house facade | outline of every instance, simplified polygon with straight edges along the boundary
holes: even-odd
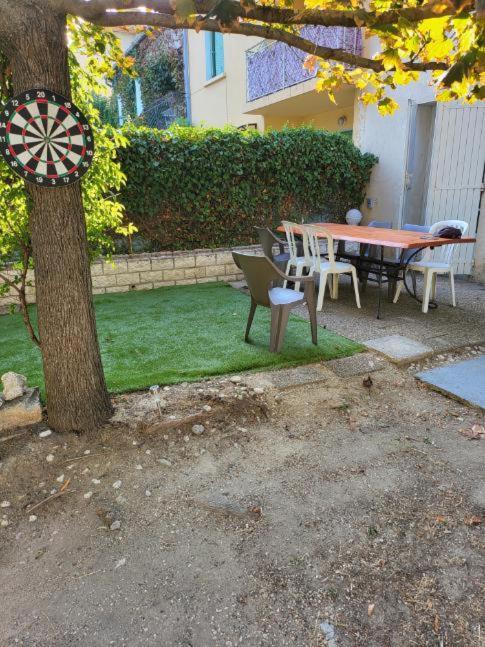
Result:
[[[397,228],[405,223],[428,224],[447,219],[465,220],[469,226],[469,234],[477,237],[477,244],[459,246],[455,259],[455,272],[485,281],[485,201],[483,197],[485,153],[485,102],[470,105],[437,103],[427,75],[423,73],[419,81],[397,89],[393,95],[400,107],[393,116],[382,117],[374,106],[365,106],[358,101],[354,87],[342,87],[336,94],[336,106],[325,95],[316,91],[315,73],[303,68],[305,53],[277,42],[242,36],[186,32],[184,52],[187,103],[191,124],[222,126],[228,123],[240,128],[268,129],[306,124],[346,134],[361,150],[377,154],[379,161],[372,174],[364,204],[358,206],[364,214],[364,223],[374,220],[387,221]],[[341,48],[370,57],[378,51],[378,39],[363,39],[361,29],[306,27],[307,37],[322,45]]]

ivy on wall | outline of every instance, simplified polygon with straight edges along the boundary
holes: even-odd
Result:
[[[241,131],[228,127],[224,129],[177,127],[162,131],[141,127],[126,126],[123,130],[129,146],[119,151],[119,160],[128,180],[120,195],[129,218],[138,227],[140,234],[151,242],[151,249],[183,249],[226,246],[255,242],[255,226],[265,224],[274,228],[282,219],[342,221],[347,210],[362,204],[372,168],[377,161],[375,155],[360,152],[345,136],[305,126],[260,134],[256,131]]]
[[[182,41],[181,32],[174,30],[160,30],[143,37],[129,52],[129,56],[133,58],[133,70],[134,76],[140,79],[142,100],[145,112],[151,108],[157,101],[164,97],[169,97],[170,103],[174,101],[180,104],[178,112],[183,113],[184,109],[183,95],[184,91],[183,60]],[[117,114],[117,102],[119,97],[121,101],[124,119],[137,121],[134,77],[119,73],[114,78],[111,110]]]

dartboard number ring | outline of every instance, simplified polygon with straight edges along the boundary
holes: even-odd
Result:
[[[11,169],[25,180],[42,187],[53,188],[65,186],[77,182],[88,171],[94,156],[94,139],[90,125],[82,113],[70,100],[50,90],[37,88],[18,95],[10,100],[0,113],[0,152]]]

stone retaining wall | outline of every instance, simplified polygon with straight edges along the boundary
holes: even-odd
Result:
[[[242,274],[233,262],[231,250],[227,248],[205,249],[186,251],[150,253],[114,256],[112,262],[101,259],[94,262],[91,267],[94,294],[122,292],[133,290],[146,290],[167,286],[224,281],[228,282],[242,279]],[[9,295],[0,298],[0,312],[7,310],[10,305],[18,303],[15,294],[12,290]],[[35,302],[35,285],[26,289],[29,303]],[[255,252],[260,251],[259,245],[234,248],[234,250]],[[33,281],[33,273],[29,273],[29,280]]]

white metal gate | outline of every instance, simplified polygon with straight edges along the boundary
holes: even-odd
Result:
[[[469,223],[468,235],[475,236],[476,232],[481,194],[483,189],[485,156],[485,104],[481,102],[470,106],[464,106],[457,104],[437,104],[437,108],[430,165],[430,172],[426,205],[426,223],[430,225],[438,221],[450,219],[459,219]],[[474,253],[474,245],[456,245],[454,263],[455,272],[459,274],[471,274],[472,264]]]

